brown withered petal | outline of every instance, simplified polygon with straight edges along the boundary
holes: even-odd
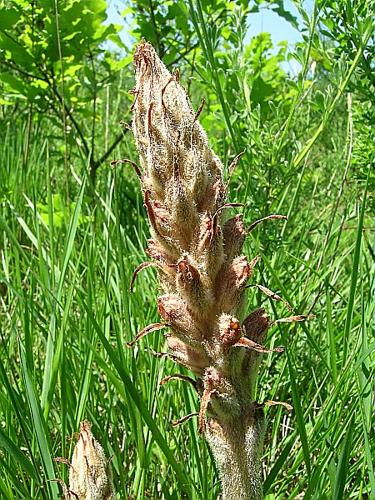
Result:
[[[168,223],[170,219],[170,215],[168,211],[163,205],[162,203],[157,200],[156,199],[153,203],[153,207],[156,219],[161,225]]]
[[[269,297],[277,301],[283,301],[282,297],[268,288],[262,285],[255,285],[260,291]]]
[[[150,239],[146,242],[148,243],[148,247],[146,248],[146,252],[149,256],[155,260],[163,262],[170,261],[173,259],[168,259],[167,254],[165,254],[165,251],[162,245],[160,245],[157,241],[153,239]]]
[[[219,331],[220,341],[225,345],[232,345],[236,344],[242,336],[242,332],[240,323],[238,319],[227,314],[223,314],[219,319]]]
[[[171,424],[174,427],[176,427],[184,423],[194,417],[199,416],[199,413],[197,412],[193,412],[179,419],[172,421]]]
[[[262,353],[283,352],[285,348],[281,347],[277,347],[273,349],[268,349],[261,345],[245,337],[243,337],[238,340],[238,342],[234,344],[234,346],[239,347],[245,347],[256,351]]]
[[[201,377],[202,377],[206,368],[210,365],[212,361],[206,353],[203,347],[199,348],[195,348],[188,345],[176,337],[172,336],[167,336],[167,341],[169,349],[171,350],[175,360],[176,361],[184,366],[188,367],[192,372]]]
[[[234,285],[237,289],[243,287],[252,273],[252,267],[248,261],[246,256],[239,256],[234,259],[231,267],[230,272],[232,279],[234,279]]]
[[[315,315],[309,314],[307,315],[299,315],[283,318],[278,319],[274,322],[277,323],[284,323],[299,322],[315,318]]]
[[[258,285],[253,285],[257,288],[263,293],[269,297],[274,300],[283,302],[287,308],[291,311],[293,309],[291,305],[279,295],[268,288],[262,285],[256,284]]]
[[[198,419],[199,431],[200,433],[204,433],[206,429],[206,414],[208,406],[212,395],[218,393],[217,388],[222,385],[222,377],[216,368],[208,368],[205,373],[203,389],[203,393],[201,399]]]
[[[173,380],[181,380],[189,383],[194,386],[195,389],[197,389],[197,385],[196,380],[195,380],[191,377],[177,373],[177,374],[167,376],[160,381],[160,385],[164,385],[170,381]]]
[[[165,319],[175,333],[191,339],[202,339],[202,334],[199,330],[195,319],[190,312],[185,302],[176,294],[166,294],[158,298],[158,311],[164,320]]]
[[[147,326],[139,332],[133,340],[127,343],[127,346],[130,348],[139,340],[145,336],[153,332],[169,327],[169,325],[165,323],[155,323]]]
[[[190,263],[187,257],[183,256],[177,263],[176,268],[177,272],[176,277],[177,292],[182,295],[192,311],[196,315],[201,315],[204,310],[206,309],[209,302],[209,296],[207,292],[207,287],[205,286],[204,277],[198,269],[197,267]]]
[[[123,159],[119,160],[115,160],[111,162],[112,167],[113,166],[116,166],[120,164],[130,164],[134,169],[139,179],[140,178],[141,180],[142,176],[142,173],[140,169],[136,163],[131,160],[127,159]]]
[[[213,219],[217,219],[219,214],[225,209],[231,208],[242,207],[246,206],[242,203],[232,202],[234,203],[226,202],[228,203],[224,203],[222,206],[217,209],[213,216]]]
[[[269,220],[287,220],[288,218],[287,216],[283,215],[276,214],[273,214],[266,216],[251,223],[247,230],[248,233],[250,233],[256,226],[264,221]]]
[[[189,263],[185,255],[183,258],[178,261],[176,265],[177,269],[177,271],[182,281],[191,282],[195,281],[198,282],[200,281],[200,274],[197,268],[193,265]]]
[[[237,215],[230,219],[224,224],[223,229],[224,251],[227,261],[229,263],[232,259],[240,254],[246,237],[246,233],[242,219],[242,215]]]
[[[268,400],[264,403],[264,406],[270,406],[268,407],[275,406],[282,406],[286,408],[289,412],[293,410],[293,406],[285,402],[284,402]]]
[[[201,219],[199,233],[199,235],[194,253],[195,258],[202,268],[206,269],[207,275],[213,282],[217,277],[224,262],[225,257],[223,245],[223,240],[222,233],[218,218],[206,213]]]
[[[194,122],[197,121],[204,107],[206,101],[204,100],[206,99],[202,99],[201,103],[199,107],[194,116]]]
[[[132,292],[136,277],[138,276],[139,272],[149,267],[157,267],[163,270],[163,268],[161,264],[157,262],[144,262],[137,266],[137,267],[133,273],[129,289],[131,293]]]
[[[148,239],[148,246],[146,249],[146,253],[153,259],[165,263],[169,266],[175,264],[175,252],[176,252],[175,248],[170,245],[167,246],[166,242],[163,242],[163,245],[154,239]]]
[[[252,273],[252,267],[245,256],[238,256],[228,265],[224,265],[222,270],[218,274],[215,285],[215,297],[219,306],[223,312],[237,314],[238,308],[241,304],[241,299],[243,298],[247,280],[248,280]]]
[[[264,308],[258,308],[246,317],[243,324],[244,335],[248,338],[258,343],[261,342],[271,323],[270,319],[266,312]]]
[[[228,168],[228,184],[234,171],[238,163],[241,158],[245,153],[245,151],[242,151],[234,157]]]
[[[206,428],[206,413],[207,409],[211,396],[215,391],[215,389],[210,388],[205,388],[201,399],[198,419],[199,425],[199,431],[201,434],[205,432]]]
[[[159,230],[157,220],[154,209],[151,202],[150,195],[150,191],[146,190],[144,195],[144,199],[146,208],[151,225],[154,230],[158,235],[162,236]]]

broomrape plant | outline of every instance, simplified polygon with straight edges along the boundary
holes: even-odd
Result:
[[[170,74],[149,43],[143,42],[137,47],[134,57],[136,85],[133,91],[135,98],[133,106],[133,130],[142,168],[132,163],[140,179],[152,234],[147,251],[152,260],[141,264],[133,274],[132,286],[139,271],[152,265],[157,268],[162,294],[157,300],[159,314],[163,321],[145,327],[129,345],[155,330],[168,329],[166,336],[171,358],[192,371],[196,379],[177,374],[164,380],[179,378],[193,383],[200,398],[200,407],[198,415],[199,429],[209,443],[218,466],[224,499],[258,499],[262,497],[261,458],[265,425],[263,407],[254,399],[258,368],[262,354],[272,352],[261,345],[272,322],[263,308],[257,309],[244,318],[243,311],[247,284],[260,257],[249,261],[241,252],[247,233],[264,219],[287,219],[281,215],[271,215],[254,223],[246,230],[240,215],[226,219],[227,208],[240,205],[226,202],[227,190],[231,174],[241,155],[236,157],[229,168],[227,182],[223,178],[223,165],[208,145],[207,137],[198,120],[202,107],[194,111],[184,89],[179,83],[178,73]],[[265,287],[258,285],[260,290],[276,300],[281,298]],[[280,321],[303,321],[307,316],[293,316]],[[279,347],[273,350],[280,353],[283,348]]]
[[[65,488],[65,499],[70,500],[74,499],[81,500],[114,500],[111,465],[105,456],[103,448],[100,444],[94,437],[91,431],[91,425],[87,420],[80,423],[80,431],[76,446],[75,446],[69,472],[69,489]]]

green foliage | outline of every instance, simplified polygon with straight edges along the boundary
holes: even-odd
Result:
[[[112,41],[120,48],[124,48],[118,34],[120,27],[113,24],[105,24],[107,4],[106,0],[91,0],[83,3],[77,0],[69,0],[63,3],[53,0],[43,0],[32,2],[26,2],[22,0],[6,0],[2,6],[0,25],[0,81],[3,85],[3,96],[2,103],[9,105],[13,102],[28,102],[31,110],[47,119],[61,129],[60,134],[64,135],[65,147],[65,155],[67,155],[68,144],[77,145],[86,162],[90,162],[91,177],[94,182],[97,168],[108,151],[102,151],[98,159],[95,150],[96,128],[100,122],[98,110],[102,94],[118,73],[130,61],[126,57],[120,58],[104,48],[104,42]],[[83,121],[92,122],[88,129],[82,125]],[[114,141],[115,146],[122,138],[121,132]]]
[[[102,42],[118,38],[117,27],[105,24],[105,2],[9,0],[3,3],[0,24],[2,98],[0,104],[0,495],[4,499],[35,498],[48,499],[61,497],[61,488],[53,479],[67,480],[67,467],[53,459],[71,456],[72,437],[83,417],[93,421],[93,432],[112,459],[117,498],[216,499],[220,489],[206,444],[198,437],[195,419],[175,429],[168,422],[198,409],[194,392],[177,381],[159,388],[159,382],[174,369],[168,359],[156,359],[151,353],[164,349],[161,335],[148,336],[134,353],[125,346],[143,326],[158,320],[154,301],[156,283],[151,270],[139,275],[133,295],[127,293],[134,268],[145,259],[145,241],[149,234],[136,177],[121,165],[111,168],[103,162],[93,194],[88,167],[91,159],[136,158],[130,137],[112,149],[119,120],[129,121],[131,104],[127,92],[134,84],[129,52],[114,56]],[[297,327],[279,324],[269,331],[267,347],[281,339],[287,353],[264,357],[257,396],[260,401],[271,399],[294,403],[294,413],[270,407],[264,455],[266,499],[299,498],[375,498],[372,383],[375,369],[372,323],[374,311],[374,214],[373,77],[370,70],[372,45],[369,19],[374,16],[371,2],[316,2],[310,16],[302,2],[297,2],[302,42],[290,51],[283,45],[275,50],[267,33],[248,40],[247,23],[252,12],[266,7],[282,11],[283,3],[233,1],[141,2],[124,3],[136,40],[143,36],[156,44],[170,67],[178,69],[196,108],[206,99],[200,118],[215,150],[227,165],[242,149],[246,151],[231,179],[231,200],[243,203],[245,224],[270,213],[285,213],[290,217],[284,229],[271,221],[253,231],[247,241],[247,255],[263,255],[253,279],[280,293],[300,313],[314,312],[317,319]],[[275,318],[288,314],[283,305],[251,292],[248,308],[264,305]],[[294,79],[285,69],[290,60],[299,61],[301,70]]]
[[[365,47],[358,62],[355,81],[352,87],[363,99],[372,100],[375,89],[375,79],[372,64],[375,53],[375,48],[373,35],[366,44],[365,42],[368,32],[373,33],[374,11],[374,5],[371,0],[361,1],[356,0],[351,2],[341,2],[335,1],[322,3],[322,15],[320,19],[321,28],[320,33],[333,43],[336,58],[343,56],[349,60],[353,60],[357,51],[364,45]]]
[[[52,195],[52,204],[53,218],[50,223],[50,207],[48,203],[44,203],[38,202],[36,206],[41,219],[47,226],[51,223],[56,228],[68,227],[70,214],[75,211],[76,207],[76,202],[72,202],[66,207],[65,201],[60,194],[61,193],[57,193]],[[88,216],[79,215],[77,223],[79,225],[87,222]]]
[[[0,78],[5,84],[4,93],[15,98],[25,98],[31,100],[38,110],[45,111],[48,107],[53,105],[54,97],[64,94],[64,98],[69,108],[74,101],[80,113],[84,112],[84,103],[80,101],[77,95],[77,88],[81,85],[92,91],[93,84],[99,89],[103,84],[94,73],[92,59],[96,56],[96,64],[100,63],[98,71],[102,71],[103,82],[113,76],[110,71],[119,67],[111,54],[105,52],[101,46],[104,41],[111,40],[122,46],[116,27],[112,24],[105,26],[107,3],[103,0],[92,0],[84,4],[76,0],[70,0],[61,4],[52,0],[33,2],[27,2],[20,0],[7,0],[3,6],[0,24],[0,49],[2,68]],[[100,61],[99,55],[104,58]]]

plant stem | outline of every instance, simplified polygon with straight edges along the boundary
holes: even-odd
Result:
[[[219,471],[223,491],[222,496],[223,500],[257,500],[262,498],[261,455],[263,446],[264,424],[263,410],[260,406],[250,405],[247,409],[242,411],[230,424],[221,424],[216,420],[211,419],[207,425],[206,437],[215,458]]]

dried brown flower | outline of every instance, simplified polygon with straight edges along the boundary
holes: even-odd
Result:
[[[114,497],[111,468],[109,463],[106,458],[102,447],[94,437],[91,431],[91,426],[89,422],[83,421],[80,425],[80,431],[77,443],[74,449],[69,476],[69,485],[68,498],[80,500],[112,500]]]
[[[249,262],[241,253],[247,232],[240,215],[226,219],[227,209],[238,205],[225,202],[227,186],[223,181],[223,164],[209,147],[206,134],[197,119],[202,108],[195,112],[178,78],[167,70],[149,43],[143,42],[137,48],[134,57],[136,80],[133,109],[133,129],[140,160],[140,176],[145,205],[151,225],[152,238],[149,242],[148,253],[158,267],[159,281],[164,294],[158,298],[158,310],[170,332],[166,338],[174,360],[191,370],[198,378],[197,387],[200,393],[199,428],[209,441],[219,467],[225,499],[245,500],[261,497],[260,462],[264,424],[262,406],[253,400],[260,355],[270,351],[260,345],[271,322],[263,309],[258,309],[241,322],[242,311],[247,285],[259,256]],[[263,219],[285,219],[285,216],[271,215]],[[232,161],[231,172],[240,158],[241,154]],[[271,297],[272,292],[263,287],[263,291]],[[250,231],[262,220],[250,225]],[[149,266],[140,264],[139,269]],[[155,329],[153,324],[147,332]]]

